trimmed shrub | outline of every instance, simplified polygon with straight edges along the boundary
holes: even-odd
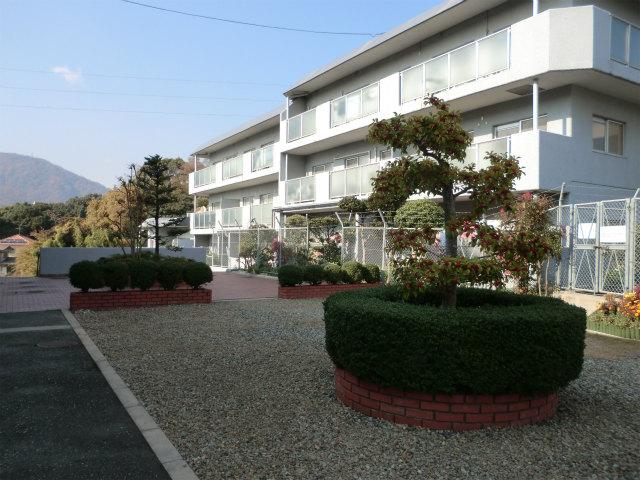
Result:
[[[438,309],[441,299],[437,292],[429,291],[422,296],[420,305],[401,302],[401,289],[390,286],[378,287],[334,294],[324,302],[326,337],[326,348],[334,364],[361,379],[384,386],[429,393],[500,394],[525,394],[554,392],[578,377],[582,369],[586,322],[586,311],[555,298],[524,295],[485,289],[459,288],[458,293],[458,307],[453,309]]]
[[[153,286],[157,279],[158,269],[158,262],[144,259],[133,259],[129,261],[129,270],[131,281],[131,288],[138,288],[143,291],[147,290],[152,286]]]
[[[444,212],[441,206],[430,200],[421,199],[417,200],[412,200],[408,201],[397,210],[394,219],[397,226],[403,228],[435,228],[444,226]]]
[[[281,286],[294,286],[299,284],[304,281],[304,271],[300,266],[292,264],[281,266],[278,270],[278,281]]]
[[[100,266],[104,280],[105,285],[113,291],[124,290],[129,284],[129,269],[127,263],[117,260],[119,261],[113,261],[103,262]]]
[[[324,278],[328,283],[333,284],[337,284],[342,280],[343,276],[341,267],[336,263],[328,263],[324,265]]]
[[[361,283],[365,276],[365,270],[363,266],[359,262],[355,261],[349,261],[344,263],[342,267],[343,277],[343,281],[346,283]]]
[[[381,278],[381,272],[379,267],[375,264],[370,263],[363,266],[364,270],[364,280],[368,283],[372,283],[379,282]]]
[[[315,264],[309,264],[304,267],[303,274],[304,281],[312,285],[317,285],[321,284],[324,279],[324,270],[322,266]]]
[[[185,282],[194,289],[200,288],[203,285],[212,281],[213,279],[213,274],[211,269],[207,264],[200,262],[191,262],[184,266],[182,274]]]
[[[170,260],[166,260],[159,263],[157,279],[164,290],[175,290],[176,287],[182,280],[184,265],[180,262]]]
[[[69,279],[72,286],[79,288],[82,292],[86,292],[90,289],[96,289],[104,287],[104,280],[101,269],[96,262],[84,260],[76,263],[71,266],[69,272]]]

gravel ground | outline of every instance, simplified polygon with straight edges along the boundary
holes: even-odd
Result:
[[[339,404],[333,394],[333,367],[324,350],[321,302],[305,300],[297,301],[261,300],[104,312],[79,312],[76,316],[106,356],[170,438],[202,480],[235,478],[278,479],[419,479],[434,478],[513,479],[581,479],[640,479],[640,348],[629,347],[620,355],[604,355],[615,342],[593,337],[598,355],[586,360],[582,377],[561,393],[558,415],[547,423],[516,429],[456,433],[436,432],[395,425],[358,414]]]

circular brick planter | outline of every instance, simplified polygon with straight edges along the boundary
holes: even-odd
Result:
[[[336,395],[345,405],[364,414],[397,423],[432,429],[461,431],[485,428],[497,428],[521,426],[547,420],[555,414],[558,402],[557,393],[527,396],[515,394],[509,395],[446,395],[404,391],[394,388],[386,388],[360,380],[346,371],[336,367],[335,374]]]

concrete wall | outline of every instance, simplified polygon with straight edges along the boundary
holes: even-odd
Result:
[[[106,257],[117,254],[122,254],[122,250],[114,247],[96,248],[77,248],[73,247],[59,248],[48,247],[40,249],[39,272],[39,276],[54,276],[67,275],[70,267],[75,263],[84,260],[88,260],[95,261],[102,257]],[[205,249],[201,248],[185,248],[180,251],[173,251],[161,248],[161,255],[188,258],[197,261],[204,262],[206,253]],[[149,251],[153,252],[153,249],[144,248],[143,251]]]

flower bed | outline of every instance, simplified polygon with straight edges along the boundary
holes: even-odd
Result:
[[[436,292],[428,291],[414,304],[402,302],[402,290],[392,287],[338,293],[325,300],[326,348],[335,366],[352,375],[351,390],[371,398],[371,394],[358,389],[369,383],[374,388],[390,388],[398,394],[397,406],[407,408],[399,403],[405,392],[421,392],[424,396],[451,395],[459,399],[477,395],[494,397],[506,395],[525,397],[529,405],[524,410],[546,406],[544,411],[528,412],[526,418],[487,418],[486,424],[511,421],[516,425],[549,418],[555,410],[555,393],[579,376],[582,368],[586,321],[584,310],[553,298],[539,297],[480,289],[458,289],[458,308],[444,310],[437,307],[439,298]],[[372,405],[338,391],[337,395],[351,401],[350,406],[357,409],[369,408],[378,412]],[[450,423],[437,428],[455,428],[452,423],[462,423],[459,415],[437,419],[433,420]],[[480,413],[506,413],[518,411],[509,406],[507,412],[483,412],[480,406]],[[479,413],[455,411],[450,404],[446,411],[450,413]],[[479,400],[470,407],[455,407],[473,409],[485,402]],[[435,424],[421,424],[432,429]]]
[[[599,305],[598,310],[589,315],[588,319],[587,328],[591,330],[628,339],[636,340],[640,340],[640,287],[637,287],[634,291],[626,293],[621,297],[610,294],[606,295],[605,300]]]
[[[313,285],[283,286],[279,285],[278,290],[278,298],[283,299],[294,299],[317,298],[326,298],[330,295],[339,292],[378,286],[380,283],[375,283],[369,284],[365,283],[351,284],[325,284]]]
[[[206,304],[212,301],[212,289],[196,289],[156,290],[132,290],[114,291],[76,292],[70,293],[70,310],[74,311],[83,309],[94,310],[103,310],[123,308],[132,308],[182,304]]]

